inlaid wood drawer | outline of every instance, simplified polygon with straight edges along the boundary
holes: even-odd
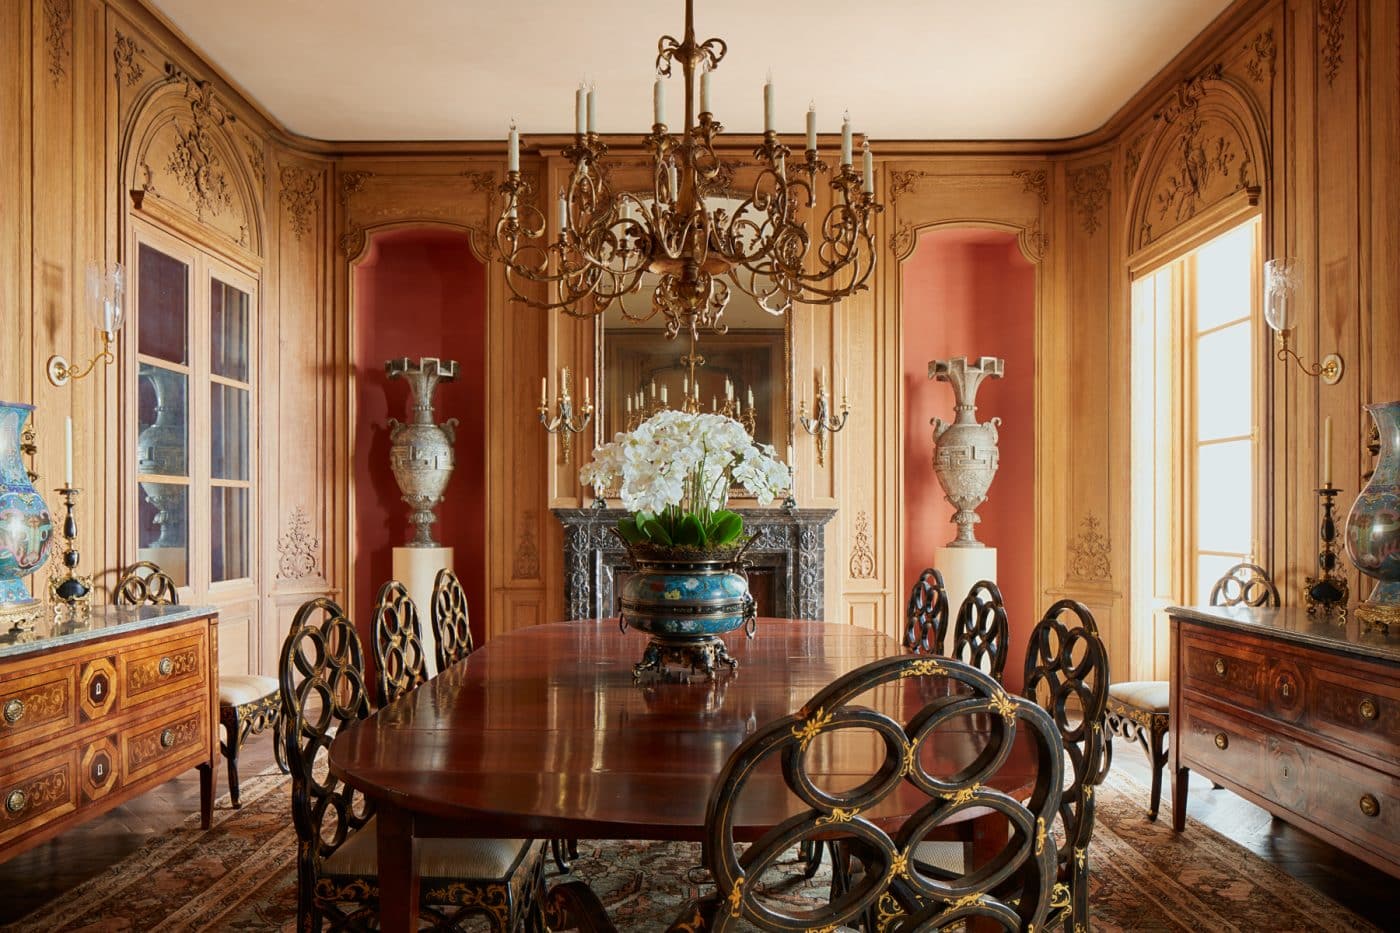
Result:
[[[1311,674],[1307,726],[1321,735],[1331,737],[1349,746],[1400,762],[1400,683],[1379,678],[1366,679],[1328,666],[1314,665]]]
[[[1317,749],[1301,746],[1309,767],[1311,793],[1307,815],[1316,822],[1352,839],[1392,860],[1400,859],[1400,779]]]
[[[1230,701],[1250,710],[1263,710],[1266,706],[1265,689],[1270,659],[1262,652],[1231,642],[1223,642],[1217,638],[1189,633],[1183,635],[1180,658],[1186,687],[1197,690],[1207,695]]]
[[[0,751],[14,748],[22,742],[27,744],[71,728],[76,722],[74,672],[71,666],[65,665],[56,669],[29,674],[0,682]]]
[[[43,755],[15,762],[7,761],[0,762],[0,845],[31,829],[74,812],[78,807],[77,787],[74,779],[77,755],[70,750],[60,755]]]
[[[118,677],[121,691],[120,702],[124,709],[160,697],[189,685],[207,681],[209,652],[205,638],[201,633],[135,649],[128,655],[118,657]]]
[[[209,708],[202,703],[183,707],[149,718],[123,731],[120,739],[122,768],[124,780],[135,781],[178,760],[192,757],[198,759],[205,753],[209,742]]]
[[[1183,703],[1179,722],[1180,752],[1183,758],[1215,772],[1230,775],[1233,780],[1255,789],[1262,787],[1265,781],[1266,740],[1259,730],[1226,713],[1189,703]]]

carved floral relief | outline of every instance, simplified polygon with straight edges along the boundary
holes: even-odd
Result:
[[[1101,164],[1089,166],[1069,173],[1070,200],[1080,217],[1081,225],[1087,235],[1092,236],[1100,226],[1100,215],[1107,203],[1109,194],[1109,163],[1105,162]]]
[[[286,212],[294,236],[299,241],[311,230],[317,211],[319,188],[319,173],[313,169],[293,166],[282,166],[280,173],[281,188],[280,203]]]
[[[1080,532],[1069,544],[1069,575],[1079,580],[1093,582],[1109,582],[1112,578],[1110,541],[1101,530],[1098,518],[1090,511],[1083,520]]]
[[[304,508],[298,504],[290,513],[286,530],[279,538],[277,546],[279,558],[277,577],[281,579],[297,580],[314,575],[318,564],[319,542],[312,529],[310,519]]]
[[[854,541],[849,562],[849,576],[853,579],[874,579],[876,575],[875,557],[871,539],[870,517],[866,511],[860,509],[856,516]]]
[[[70,0],[44,0],[43,5],[45,46],[48,58],[48,70],[52,81],[56,86],[67,72],[70,49],[70,31],[72,23],[72,8]]]

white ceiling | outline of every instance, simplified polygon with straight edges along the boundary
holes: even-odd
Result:
[[[696,0],[697,38],[724,38],[730,51],[713,78],[715,115],[732,131],[757,132],[762,128],[762,83],[770,68],[775,81],[780,132],[802,132],[807,102],[816,100],[822,132],[836,132],[847,108],[857,132],[879,139],[1045,139],[1075,136],[1098,128],[1222,10],[1230,0],[807,0],[799,4],[740,0]],[[152,0],[200,50],[297,134],[328,140],[502,139],[513,115],[523,134],[573,131],[573,90],[584,77],[597,83],[599,131],[638,134],[650,129],[652,71],[658,37],[683,33],[683,0],[237,0]],[[672,125],[681,122],[679,71],[668,87]]]

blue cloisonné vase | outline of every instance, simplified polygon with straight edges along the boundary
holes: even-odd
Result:
[[[0,626],[9,623],[21,624],[35,619],[42,611],[42,602],[31,596],[23,581],[25,577],[38,571],[46,561],[53,542],[53,521],[48,506],[31,481],[23,463],[21,446],[23,428],[33,409],[33,405],[0,401]]]
[[[1348,557],[1358,570],[1378,581],[1369,598],[1357,606],[1355,614],[1361,621],[1385,626],[1400,625],[1400,401],[1365,405],[1375,422],[1379,436],[1379,455],[1372,478],[1358,496],[1348,515],[1345,528],[1345,544]]]
[[[751,638],[755,623],[754,603],[746,576],[730,555],[710,559],[703,555],[664,559],[633,555],[635,570],[624,580],[620,594],[622,628],[631,627],[652,636],[642,662],[633,669],[638,676],[645,671],[661,671],[668,663],[684,665],[713,677],[717,665],[738,666],[718,636],[748,625]]]

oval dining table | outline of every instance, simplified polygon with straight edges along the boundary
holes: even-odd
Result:
[[[382,929],[388,931],[417,930],[418,880],[413,869],[416,838],[437,837],[703,841],[708,798],[731,752],[760,725],[797,711],[816,692],[850,670],[905,650],[882,632],[823,622],[760,618],[753,639],[738,631],[724,638],[739,667],[708,680],[701,674],[633,677],[632,665],[642,657],[646,635],[620,631],[616,619],[545,624],[496,637],[462,661],[368,718],[343,728],[330,748],[330,771],[375,803]],[[736,806],[735,838],[751,839],[806,807],[788,790],[776,765],[750,782]],[[853,786],[878,769],[883,753],[876,742],[853,742],[820,760],[809,760],[809,772],[817,782],[836,789]],[[906,781],[867,817],[892,829],[928,800]],[[974,862],[1006,844],[1005,817],[962,813],[969,820]],[[991,785],[1014,793],[1034,780],[1033,759],[1019,743]],[[970,731],[927,743],[928,755],[966,763],[978,737]],[[927,697],[890,712],[907,719]],[[936,774],[938,762],[924,762]]]

